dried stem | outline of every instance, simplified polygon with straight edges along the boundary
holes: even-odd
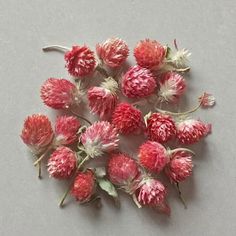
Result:
[[[37,166],[42,160],[49,152],[50,151],[51,151],[52,146],[50,145],[42,155],[34,162],[34,166]]]
[[[58,45],[48,45],[50,46],[46,46],[41,49],[45,52],[52,51],[56,50],[57,51],[65,52],[71,50],[70,48],[64,46]]]
[[[70,108],[70,112],[79,118],[85,121],[90,125],[92,125],[92,122],[91,122],[86,118],[80,115],[76,112],[71,109]]]
[[[179,198],[183,204],[185,209],[187,209],[187,206],[185,201],[180,190],[179,184],[178,181],[175,185],[178,192]]]
[[[109,77],[109,75],[107,71],[99,64],[98,64],[96,68],[97,71],[103,76],[107,78]]]

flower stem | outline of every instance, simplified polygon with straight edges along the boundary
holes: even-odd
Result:
[[[70,108],[70,112],[79,118],[85,121],[90,125],[92,125],[92,122],[91,122],[86,118],[80,115],[76,112],[71,109]]]
[[[46,46],[41,49],[45,52],[56,50],[57,51],[67,52],[65,51],[70,51],[71,49],[67,47],[59,45],[48,45],[50,46]]]
[[[98,64],[96,68],[97,71],[103,76],[107,78],[109,77],[109,75],[107,71],[99,64]]]
[[[177,181],[176,185],[175,185],[178,192],[179,198],[183,204],[185,209],[187,209],[187,206],[185,201],[183,197],[179,187],[179,183]]]
[[[74,181],[78,171],[81,167],[89,158],[88,154],[78,165],[76,168],[76,170],[75,170],[73,175],[71,179],[71,181],[68,188],[63,195],[59,203],[59,207],[63,207],[63,204],[72,187],[74,183]]]
[[[142,207],[138,201],[136,195],[134,194],[136,193],[132,194],[132,197],[134,202],[138,208],[142,208]]]
[[[43,154],[34,162],[34,166],[37,166],[42,160],[51,150],[52,146],[49,146]]]
[[[170,151],[171,154],[179,151],[185,151],[190,153],[194,155],[196,154],[191,150],[187,148],[177,148]]]
[[[38,167],[38,178],[41,179],[42,178],[41,171],[41,161],[39,161],[37,165]]]

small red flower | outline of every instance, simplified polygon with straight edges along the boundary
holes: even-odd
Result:
[[[134,55],[136,59],[138,65],[145,68],[152,69],[159,69],[162,65],[165,57],[166,51],[165,47],[162,46],[159,42],[155,40],[145,39],[146,40],[141,40],[136,46],[134,50]]]
[[[104,43],[100,44],[97,44],[96,49],[98,56],[107,66],[114,67],[119,67],[125,61],[128,56],[129,52],[128,46],[127,46],[126,42],[121,39],[117,38],[109,38],[111,39],[107,39]]]
[[[197,142],[201,139],[207,135],[211,132],[211,124],[206,124],[199,120],[189,119],[186,120],[178,122],[176,126],[177,130],[177,137],[180,143],[185,144],[193,144]]]
[[[170,140],[175,137],[176,133],[176,129],[175,124],[171,116],[158,113],[153,113],[147,121],[147,130],[148,138],[152,141],[161,142],[159,143],[164,143]]]
[[[147,141],[139,147],[139,152],[138,156],[139,158],[139,162],[142,166],[148,170],[153,172],[158,173],[163,169],[169,160],[169,158],[166,150],[164,146],[163,146],[159,143],[151,141]]]
[[[57,118],[55,128],[55,139],[56,145],[69,145],[75,142],[78,138],[78,137],[77,133],[80,127],[80,123],[78,119],[76,117],[72,116],[61,116]]]
[[[143,98],[148,96],[152,94],[154,91],[157,85],[155,79],[153,75],[149,70],[136,65],[136,66],[130,68],[124,75],[121,82],[122,90],[123,94],[129,98]]]
[[[48,161],[48,165],[47,163],[49,175],[57,179],[66,179],[70,177],[72,173],[76,166],[76,159],[77,161],[76,155],[70,148],[61,146],[63,147],[58,147],[51,155]]]
[[[71,50],[65,53],[65,57],[66,65],[67,68],[69,73],[73,76],[78,77],[82,77],[86,76],[90,74],[94,71],[96,63],[95,57],[93,52],[86,46],[85,45],[83,46],[73,46]]]
[[[134,191],[138,183],[139,183],[140,171],[137,164],[134,159],[133,159],[127,155],[119,153],[120,154],[113,154],[111,158],[109,159],[108,164],[107,170],[108,176],[110,180],[112,183],[121,187],[125,190],[130,193]]]
[[[116,108],[113,114],[112,119],[112,123],[117,129],[121,134],[126,134],[137,133],[143,128],[144,124],[142,115],[141,111],[135,108],[135,107],[128,103],[120,103]]]
[[[51,124],[47,116],[39,114],[33,114],[35,115],[28,116],[25,121],[24,124],[21,135],[21,137],[24,143],[31,149],[33,153],[38,154],[44,151],[48,145],[52,142],[54,136]]]
[[[204,108],[208,108],[214,106],[215,104],[215,98],[212,94],[206,93],[205,93],[200,97],[199,98],[199,102],[200,102],[202,107]]]
[[[48,106],[55,109],[64,109],[68,108],[74,104],[78,103],[80,99],[80,97],[77,90],[75,85],[69,81],[65,79],[63,79],[49,78],[49,79],[45,81],[41,88],[41,97],[44,103]]]
[[[92,171],[88,170],[84,171],[86,172],[80,172],[75,179],[73,186],[71,190],[71,195],[75,197],[78,202],[83,203],[88,202],[91,198],[94,192],[95,188],[95,177]]]
[[[192,174],[193,165],[192,160],[192,156],[189,152],[181,151],[177,151],[172,154],[171,159],[167,166],[165,168],[165,172],[166,174],[169,178],[171,182],[182,182]]]

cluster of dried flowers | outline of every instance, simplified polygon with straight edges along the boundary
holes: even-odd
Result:
[[[179,50],[174,40],[174,50],[168,46],[164,46],[155,40],[146,39],[138,42],[133,53],[137,64],[124,71],[124,64],[129,54],[129,49],[126,42],[118,38],[112,38],[96,45],[96,54],[85,45],[68,48],[56,45],[45,47],[43,51],[60,50],[65,52],[65,65],[69,73],[73,78],[73,83],[66,79],[50,78],[45,81],[41,88],[41,97],[45,105],[54,109],[61,109],[70,114],[60,116],[56,119],[54,130],[47,116],[39,114],[28,116],[25,121],[21,135],[22,140],[31,150],[37,158],[34,165],[39,167],[39,177],[41,177],[41,163],[47,158],[47,169],[50,176],[58,180],[70,179],[69,186],[58,205],[62,206],[67,195],[71,194],[80,203],[87,203],[99,198],[97,190],[100,187],[116,200],[118,200],[117,188],[130,194],[138,207],[149,206],[169,215],[170,211],[167,201],[167,189],[158,179],[158,175],[162,172],[167,176],[171,183],[179,187],[179,183],[186,180],[192,174],[193,164],[192,158],[194,153],[184,146],[196,143],[206,136],[211,132],[211,125],[188,116],[199,108],[206,108],[214,105],[215,99],[211,94],[205,93],[199,98],[197,107],[185,112],[173,112],[161,109],[162,105],[176,105],[186,90],[186,81],[182,74],[189,71],[187,64],[190,54],[188,50],[184,49]],[[119,151],[119,139],[121,135],[131,135],[129,134],[144,135],[147,140],[139,147],[137,159]],[[93,123],[81,115],[81,103],[86,103],[92,113],[101,119]],[[106,160],[106,167],[90,167],[88,162],[103,156]],[[88,82],[102,77],[103,79],[99,86],[89,86]],[[139,107],[150,105],[152,109],[148,114],[143,114]],[[126,98],[126,101],[121,101],[121,97]]]

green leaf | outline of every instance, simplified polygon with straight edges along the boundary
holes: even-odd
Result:
[[[96,167],[95,170],[95,174],[97,177],[98,178],[103,178],[106,174],[106,172],[105,167]]]
[[[118,198],[118,194],[114,186],[111,182],[106,179],[98,179],[98,183],[101,189],[105,191],[111,196],[114,198]]]

